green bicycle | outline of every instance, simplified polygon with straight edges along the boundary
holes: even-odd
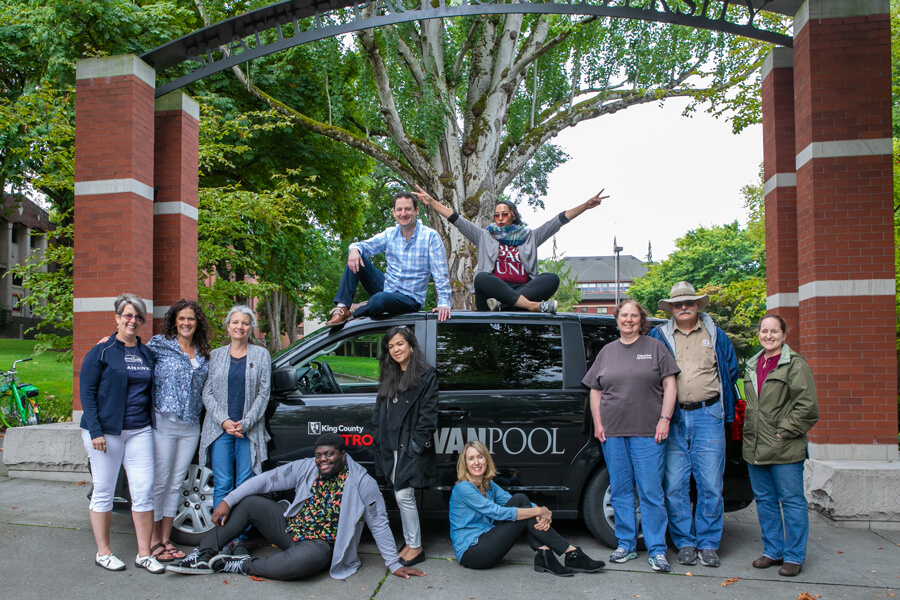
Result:
[[[6,428],[21,425],[36,425],[41,422],[40,409],[37,399],[39,392],[38,388],[30,384],[20,383],[17,378],[16,365],[21,362],[33,361],[32,357],[15,361],[11,369],[0,376],[0,398],[8,398],[8,402],[0,400],[0,420]]]

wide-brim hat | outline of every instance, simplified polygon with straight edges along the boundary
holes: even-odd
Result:
[[[705,294],[701,295],[697,295],[695,288],[689,283],[684,280],[675,284],[670,291],[670,298],[660,300],[658,303],[658,309],[672,313],[671,303],[681,301],[688,301],[692,300],[697,302],[698,310],[701,310],[709,304],[709,296]]]

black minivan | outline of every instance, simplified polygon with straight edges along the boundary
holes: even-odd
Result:
[[[591,419],[586,417],[587,390],[581,382],[589,363],[604,344],[619,338],[614,318],[602,315],[462,312],[439,324],[436,315],[422,312],[383,319],[358,318],[337,329],[323,329],[303,338],[273,359],[272,392],[265,423],[272,437],[266,469],[312,455],[314,440],[323,432],[342,434],[352,457],[374,473],[370,422],[376,397],[381,339],[392,326],[404,325],[413,329],[428,363],[437,367],[440,388],[438,428],[434,437],[438,460],[438,485],[417,491],[417,503],[424,517],[446,517],[458,454],[466,441],[477,438],[490,449],[498,470],[497,482],[510,492],[523,491],[536,503],[550,507],[557,519],[583,518],[590,532],[610,547],[617,545],[613,530],[614,516],[609,499],[609,481],[599,444],[592,436]],[[195,544],[211,526],[212,480],[208,467],[194,464],[184,484],[172,539],[183,544]],[[738,510],[753,501],[746,466],[741,459],[740,423],[726,425],[727,454],[724,491],[726,510]],[[384,495],[390,507],[394,495]]]

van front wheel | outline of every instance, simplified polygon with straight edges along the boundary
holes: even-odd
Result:
[[[610,483],[608,470],[604,467],[594,473],[586,486],[583,502],[583,514],[585,522],[590,532],[599,540],[613,550],[618,544],[615,534],[615,515],[611,502]],[[644,549],[643,538],[640,528],[640,509],[637,505],[636,516],[636,521],[638,529],[638,549]],[[635,492],[636,503],[638,503],[637,496]]]

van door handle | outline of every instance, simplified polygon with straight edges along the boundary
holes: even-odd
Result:
[[[445,409],[439,409],[439,415],[443,417],[455,420],[459,420],[464,418],[468,415],[468,411],[460,408],[449,408]]]

